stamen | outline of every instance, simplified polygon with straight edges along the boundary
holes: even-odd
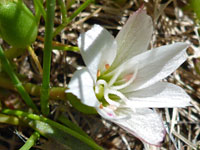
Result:
[[[99,93],[99,87],[100,85],[104,85],[104,87],[107,87],[107,85],[106,81],[101,79],[102,80],[98,80],[95,86],[95,93]]]
[[[130,112],[136,113],[134,112],[136,112],[136,108],[132,107],[129,106],[131,105],[127,105],[123,106],[120,106],[118,109],[118,111],[122,113],[123,111],[123,114],[128,114],[126,115],[130,114]],[[126,104],[131,104],[130,101]]]
[[[103,85],[106,87],[107,87],[107,84],[105,80],[100,79],[100,80],[97,81],[96,86],[98,86],[102,84]]]
[[[103,105],[101,103],[99,107],[101,109],[103,109]]]
[[[114,111],[118,108],[114,105],[107,105],[109,106],[106,106]]]
[[[97,109],[98,113],[102,115],[103,116],[105,117],[103,118],[109,119],[110,121],[110,119],[114,120],[125,119],[129,118],[131,113],[126,112],[128,113],[124,113],[122,112],[121,114],[121,109],[119,113],[118,111],[118,107],[116,110],[114,110],[107,106],[107,107],[102,108],[104,109]]]
[[[99,77],[101,73],[100,74],[100,70],[97,70],[97,77]]]
[[[138,69],[137,67],[134,71],[134,73],[128,74],[124,76],[124,80],[127,81],[125,83],[117,86],[112,86],[112,89],[117,90],[123,89],[124,88],[130,85],[135,79],[137,74]]]
[[[110,119],[114,119],[116,115],[115,116],[115,112],[111,109],[107,107],[102,108],[104,109],[97,109],[98,113],[99,113],[103,116],[105,117],[103,118]]]
[[[116,86],[112,86],[112,89],[117,90],[123,89],[124,88],[128,86],[133,82],[136,77],[137,76],[132,74],[132,76],[128,81],[123,84]],[[126,80],[126,79],[125,78],[125,80]]]
[[[131,73],[126,75],[125,74],[124,78],[126,81],[127,82],[133,77],[133,73]]]
[[[122,93],[118,91],[113,89],[109,89],[108,92],[109,94],[113,94],[117,96],[123,101],[126,103],[129,101],[126,97],[126,96],[122,94]],[[116,103],[116,102],[115,101],[115,103]],[[119,103],[119,102],[118,101],[118,103]]]
[[[109,64],[105,64],[105,68],[108,70],[110,67],[110,65]]]
[[[114,75],[109,82],[108,86],[109,84],[109,86],[113,85],[123,70],[121,67],[114,73]]]
[[[109,115],[109,117],[112,117],[110,119],[118,120],[118,119],[122,120],[120,119],[126,119],[130,117],[128,113],[123,113],[122,111],[122,114],[120,110],[120,112],[118,112],[118,108],[115,110],[114,110],[109,107],[104,107],[106,108],[102,110],[106,111],[104,112],[108,114],[107,119]]]
[[[104,97],[107,102],[111,105],[116,106],[114,107],[119,107],[120,105],[120,103],[112,100],[112,99],[109,98],[110,91],[107,87],[107,89],[105,89],[104,93]]]

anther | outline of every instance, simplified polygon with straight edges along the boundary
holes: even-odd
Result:
[[[105,68],[108,70],[110,67],[110,65],[109,64],[105,64]]]
[[[99,107],[101,109],[103,109],[103,105],[101,103]]]
[[[99,77],[101,73],[100,74],[100,70],[97,70],[97,77]]]

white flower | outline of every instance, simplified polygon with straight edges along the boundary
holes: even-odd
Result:
[[[173,84],[165,82],[161,82],[161,80],[169,75],[179,67],[187,58],[186,52],[187,44],[181,42],[170,45],[164,46],[150,50],[147,50],[153,31],[152,20],[142,8],[132,15],[119,33],[115,39],[109,32],[99,25],[94,25],[92,29],[80,35],[78,39],[78,45],[81,51],[82,56],[86,65],[86,68],[76,71],[69,84],[69,90],[66,90],[67,93],[72,93],[80,99],[82,103],[96,108],[97,111],[102,117],[111,121],[118,125],[141,140],[153,145],[160,145],[164,138],[166,133],[163,125],[162,120],[158,114],[150,108],[177,107],[184,107],[189,105],[190,98],[183,89]]]

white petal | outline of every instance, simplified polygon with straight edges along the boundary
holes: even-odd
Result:
[[[94,82],[87,68],[86,68],[76,71],[71,80],[68,86],[69,89],[64,92],[68,93],[72,93],[73,94],[79,98],[83,104],[90,106],[95,107],[99,106],[99,103],[94,92]]]
[[[113,67],[115,67],[121,63],[121,61],[124,61],[129,59],[136,55],[141,53],[147,50],[152,34],[153,30],[152,20],[150,16],[147,15],[145,10],[141,9],[140,9],[131,16],[129,18],[125,25],[124,25],[122,29],[118,34],[116,38],[118,46],[117,55],[117,56],[114,62]]]
[[[140,107],[162,108],[167,107],[185,107],[191,105],[190,102],[191,99],[183,89],[173,84],[169,83],[161,82],[159,82],[155,84],[147,88],[146,88],[136,91],[130,93],[126,93],[125,95],[130,101],[129,107],[130,106],[131,108],[131,106],[135,108]]]
[[[81,54],[88,69],[92,76],[95,82],[96,80],[97,70],[99,69],[103,69],[104,66],[105,68],[105,64],[107,64],[111,65],[114,60],[116,55],[117,45],[117,44],[113,36],[106,30],[102,27],[98,25],[94,25],[90,30],[85,33],[81,34],[79,38],[78,39],[78,45],[81,51]]]
[[[134,80],[133,84],[128,87],[123,91],[125,92],[129,92],[144,88],[149,86],[163,79],[169,75],[177,69],[187,58],[186,49],[189,46],[185,43],[184,43],[178,42],[180,43],[177,43],[160,47],[146,52],[136,56],[132,58],[133,60],[138,62],[138,72],[135,80]]]
[[[136,113],[132,113],[131,117],[128,120],[127,118],[122,120],[114,120],[113,122],[117,124],[124,129],[130,133],[137,137],[141,140],[153,145],[157,145],[159,146],[163,141],[166,134],[162,121],[159,115],[155,112],[150,109],[138,109],[137,108]]]

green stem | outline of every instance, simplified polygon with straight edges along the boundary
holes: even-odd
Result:
[[[67,15],[66,8],[65,4],[63,0],[58,0],[59,5],[60,5],[62,16],[62,22],[64,22],[64,20],[65,20]]]
[[[46,1],[47,7],[47,12],[45,28],[45,37],[44,48],[44,52],[43,61],[44,59],[43,66],[43,79],[41,93],[41,108],[42,112],[44,115],[48,115],[49,113],[49,106],[48,102],[49,94],[50,74],[51,57],[52,45],[53,31],[54,21],[54,17],[55,11],[54,13],[55,4],[55,0],[48,0]]]
[[[78,47],[74,46],[53,46],[54,49],[66,51],[70,51],[79,52],[80,50]]]
[[[66,19],[62,24],[58,26],[54,32],[53,37],[54,37],[62,31],[75,17],[82,11],[92,2],[95,0],[86,0],[72,15],[70,17],[66,18]]]
[[[85,137],[89,138],[90,139],[92,138],[88,136],[79,126],[72,122],[66,117],[64,115],[60,115],[58,118],[58,122],[59,121],[66,126],[73,130],[77,132]]]
[[[39,139],[40,135],[37,131],[35,131],[26,142],[19,150],[28,150],[33,146],[34,146],[37,140]]]
[[[18,0],[19,3],[23,3],[23,0]]]
[[[68,88],[60,87],[51,87],[50,90],[50,97],[55,100],[66,100],[66,95],[65,90]],[[26,90],[30,95],[35,96],[40,96],[40,94],[41,86],[35,84],[29,83],[24,83],[23,85]],[[15,87],[13,85],[10,81],[9,79],[8,79],[4,76],[0,74],[0,87],[14,91],[16,91]]]
[[[39,7],[36,1],[38,0],[33,1],[34,4],[35,16],[37,24],[38,24],[41,16],[41,12]]]
[[[37,112],[39,112],[36,106],[33,102],[32,100],[24,88],[22,84],[14,72],[9,62],[4,53],[3,49],[2,49],[0,45],[0,59],[4,68],[4,69],[10,77],[17,90],[21,96],[24,100],[26,104],[32,108]]]
[[[1,99],[0,99],[0,111],[2,110],[2,103],[1,103]],[[3,94],[5,94],[3,93]],[[1,91],[0,91],[1,92]],[[0,94],[1,94],[1,93]],[[0,97],[1,98],[1,97]]]
[[[44,117],[36,115],[36,114],[29,113],[18,110],[4,109],[3,108],[2,113],[11,115],[15,115],[19,117],[27,117],[29,119],[41,121],[46,123],[61,130],[65,133],[67,133],[82,141],[92,147],[96,149],[97,150],[104,150],[101,147],[89,139],[81,135],[67,127],[64,126],[56,122]]]
[[[6,115],[4,114],[0,114],[0,123],[8,124],[13,125],[19,125],[19,118],[15,116]]]
[[[68,12],[68,8],[69,10],[70,8],[74,3],[75,5],[75,1],[77,0],[68,0],[67,3],[66,8]]]
[[[67,88],[61,87],[51,87],[49,91],[51,99],[54,100],[64,100],[64,101],[68,100],[73,107],[79,111],[84,113],[87,114],[97,114],[95,108],[87,106],[81,103],[81,101],[75,96],[69,93],[66,93]],[[24,83],[23,85],[26,90],[30,95],[39,97],[40,96],[41,86],[35,84],[29,83]],[[4,76],[1,73],[0,75],[0,87],[11,90],[16,91],[16,90],[12,84],[9,79],[8,79]]]
[[[36,14],[35,14],[37,22],[39,22],[40,16],[41,13],[42,15],[44,18],[45,21],[46,19],[46,13],[41,0],[34,0],[34,4],[36,12]]]

